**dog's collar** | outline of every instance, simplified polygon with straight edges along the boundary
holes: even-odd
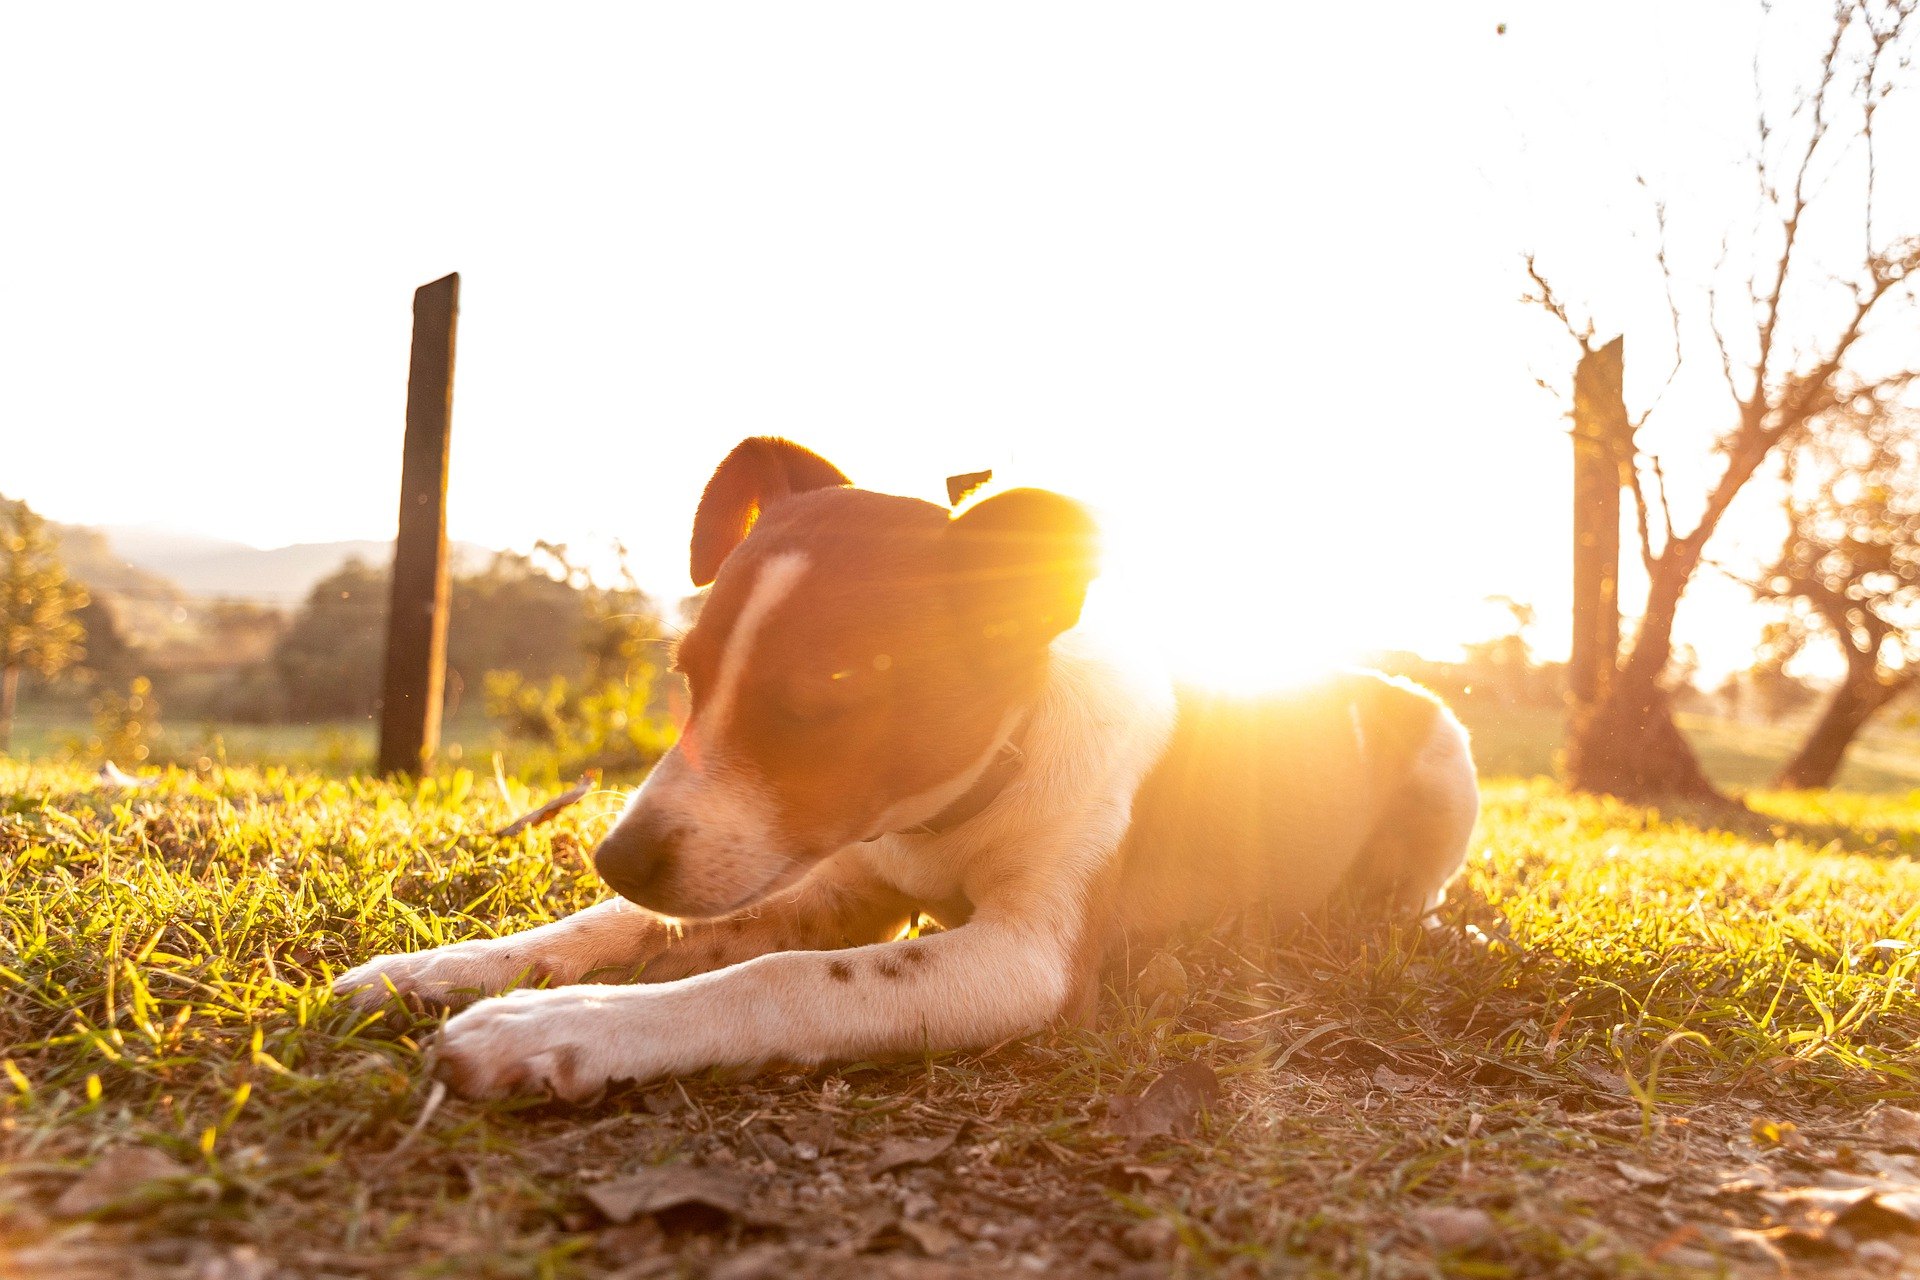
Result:
[[[1031,719],[1030,711],[1021,720],[978,779],[968,790],[928,820],[891,833],[898,835],[924,836],[944,834],[975,818],[993,803],[1024,767],[1025,755],[1023,744]]]

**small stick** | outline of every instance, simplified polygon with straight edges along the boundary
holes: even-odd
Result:
[[[497,838],[507,838],[518,834],[530,827],[542,824],[589,794],[598,785],[599,775],[598,770],[590,770],[573,787],[517,819],[494,833]]]

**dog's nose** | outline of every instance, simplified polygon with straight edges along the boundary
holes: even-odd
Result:
[[[593,859],[596,871],[608,885],[624,898],[643,906],[650,906],[673,875],[682,838],[680,828],[640,813],[624,817],[595,849]]]

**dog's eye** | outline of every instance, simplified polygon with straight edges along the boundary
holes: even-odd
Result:
[[[796,725],[816,725],[831,721],[868,700],[874,693],[872,681],[860,678],[862,674],[857,668],[837,667],[823,673],[814,673],[787,682],[772,692],[771,702],[783,720]]]

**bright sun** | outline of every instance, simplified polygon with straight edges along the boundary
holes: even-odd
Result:
[[[1215,565],[1212,572],[1198,572],[1158,530],[1108,526],[1103,572],[1088,599],[1086,624],[1114,636],[1130,635],[1146,642],[1183,682],[1245,693],[1296,686],[1335,669],[1364,663],[1370,645],[1338,628],[1342,610],[1319,610],[1270,576],[1262,581],[1256,564],[1240,561]],[[1143,620],[1151,632],[1142,636]]]

